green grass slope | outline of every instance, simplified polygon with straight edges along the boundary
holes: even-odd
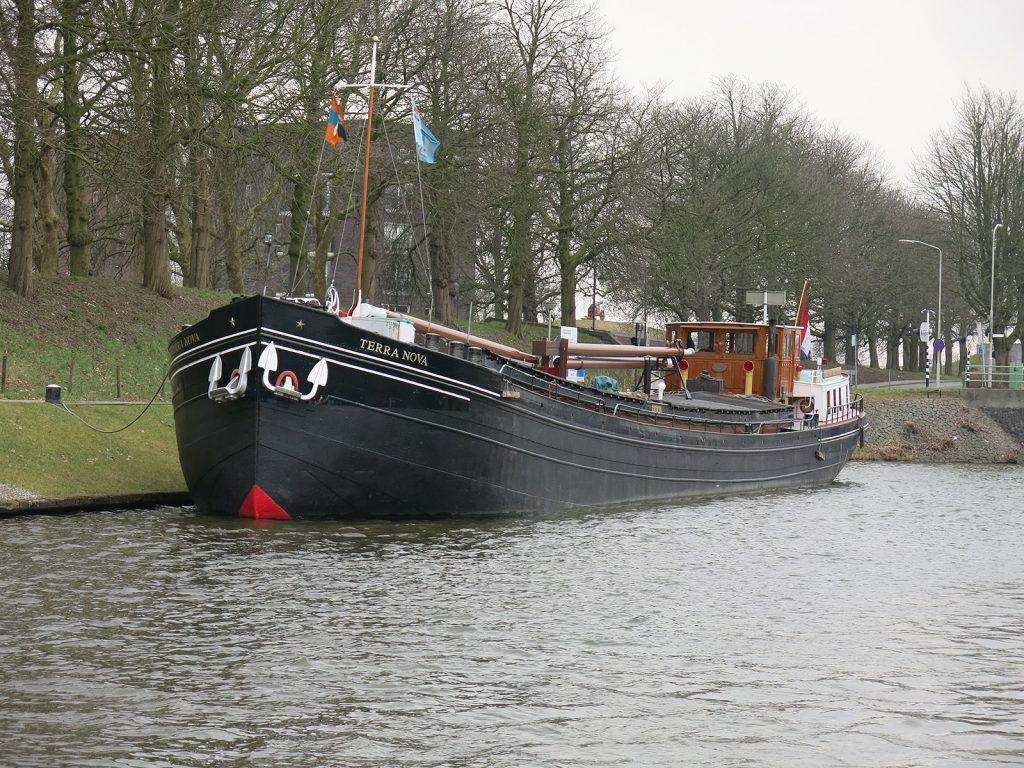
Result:
[[[117,396],[117,382],[120,377],[120,400],[149,400],[158,389],[166,368],[168,340],[185,324],[200,320],[214,307],[230,299],[230,294],[207,291],[179,290],[168,300],[132,284],[103,278],[34,277],[34,297],[28,301],[6,289],[6,275],[0,271],[0,354],[7,357],[7,377],[2,397],[9,399],[42,399],[47,384],[61,384],[67,400],[114,400]]]
[[[0,483],[29,491],[44,498],[56,499],[89,496],[106,496],[182,492],[186,490],[179,465],[170,404],[156,404],[127,430],[109,434],[130,422],[143,411],[143,405],[69,406],[68,410],[52,404],[0,401],[0,433],[4,435],[0,458]]]

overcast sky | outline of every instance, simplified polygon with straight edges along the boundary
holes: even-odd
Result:
[[[883,167],[900,182],[909,182],[915,155],[922,155],[935,131],[948,129],[954,120],[955,105],[968,87],[984,86],[1024,96],[1024,0],[674,0],[595,0],[596,9],[611,31],[610,42],[617,55],[612,66],[626,85],[664,84],[667,98],[684,99],[710,92],[716,78],[730,74],[784,86],[822,123],[869,142]]]

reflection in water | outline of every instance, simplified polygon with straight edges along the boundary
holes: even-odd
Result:
[[[1020,764],[1024,748],[1024,534],[1011,489],[1024,487],[1022,469],[851,465],[831,488],[656,507],[630,507],[566,517],[407,523],[255,525],[178,510],[17,519],[0,523],[4,552],[0,565],[0,763],[16,766],[664,766],[675,765],[896,766]]]

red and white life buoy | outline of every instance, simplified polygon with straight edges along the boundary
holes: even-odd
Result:
[[[802,413],[806,414],[810,414],[814,412],[814,402],[813,398],[802,398],[799,403],[799,408]]]
[[[298,390],[298,378],[296,374],[288,369],[279,374],[275,382],[275,387],[280,387],[285,386],[286,380],[288,383],[286,388],[290,389],[294,391]]]

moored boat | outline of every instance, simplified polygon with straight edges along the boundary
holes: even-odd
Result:
[[[658,500],[821,484],[833,481],[864,434],[863,400],[851,399],[849,378],[839,370],[802,370],[799,361],[799,327],[733,323],[671,323],[662,342],[644,346],[574,344],[566,340],[540,342],[532,355],[406,316],[363,308],[355,317],[339,317],[334,309],[254,295],[221,307],[171,340],[171,377],[179,453],[189,489],[199,509],[258,518],[421,517],[515,511],[551,511],[639,500]],[[643,394],[608,391],[567,380],[567,371],[580,366],[642,370],[651,387]]]

